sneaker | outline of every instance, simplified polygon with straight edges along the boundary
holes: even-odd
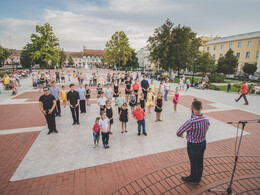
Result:
[[[143,135],[147,136],[147,133],[145,132],[143,132]]]
[[[77,122],[78,125],[80,125],[80,122]]]
[[[58,133],[58,130],[54,130],[54,133]]]
[[[244,105],[250,105],[248,103],[244,103]]]
[[[107,146],[105,145],[104,144],[104,148],[107,149]]]
[[[50,130],[47,134],[48,135],[52,133]]]
[[[77,123],[75,122],[74,121],[72,125],[75,125]]]
[[[190,182],[190,177],[181,177],[181,179],[185,182]]]
[[[95,146],[100,147],[100,145],[98,144]]]
[[[138,136],[140,136],[140,132],[138,132]]]
[[[97,147],[95,146],[97,145],[93,145],[93,148]]]
[[[108,145],[105,146],[108,148],[110,148],[110,146]]]

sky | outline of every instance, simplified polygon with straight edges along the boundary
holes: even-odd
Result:
[[[36,25],[43,25],[46,23],[50,23],[57,38],[59,39],[60,47],[67,51],[82,51],[84,45],[88,49],[104,49],[106,43],[116,31],[124,31],[128,37],[131,47],[137,50],[147,45],[147,39],[154,34],[154,29],[160,27],[168,18],[176,25],[189,26],[199,36],[218,36],[222,37],[251,32],[260,31],[260,0],[158,0],[0,0],[0,44],[6,48],[21,49],[30,41],[30,35],[35,32]]]

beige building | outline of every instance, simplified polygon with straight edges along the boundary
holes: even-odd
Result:
[[[258,68],[256,72],[260,72],[259,54],[260,46],[260,31],[249,33],[225,37],[215,39],[211,40],[205,42],[203,46],[203,51],[209,52],[217,61],[219,57],[224,56],[229,49],[232,49],[237,57],[239,61],[238,68],[238,72],[242,72],[242,69],[245,64],[245,63],[256,64]]]

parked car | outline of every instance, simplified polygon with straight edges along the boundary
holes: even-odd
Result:
[[[234,77],[239,78],[244,78],[248,79],[248,75],[244,74],[241,74]]]
[[[226,78],[234,78],[235,77],[234,74],[228,74],[227,73]]]

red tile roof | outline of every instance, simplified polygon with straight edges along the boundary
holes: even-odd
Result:
[[[103,56],[104,55],[106,51],[104,50],[94,50],[84,49],[83,52],[85,55],[96,56]]]

